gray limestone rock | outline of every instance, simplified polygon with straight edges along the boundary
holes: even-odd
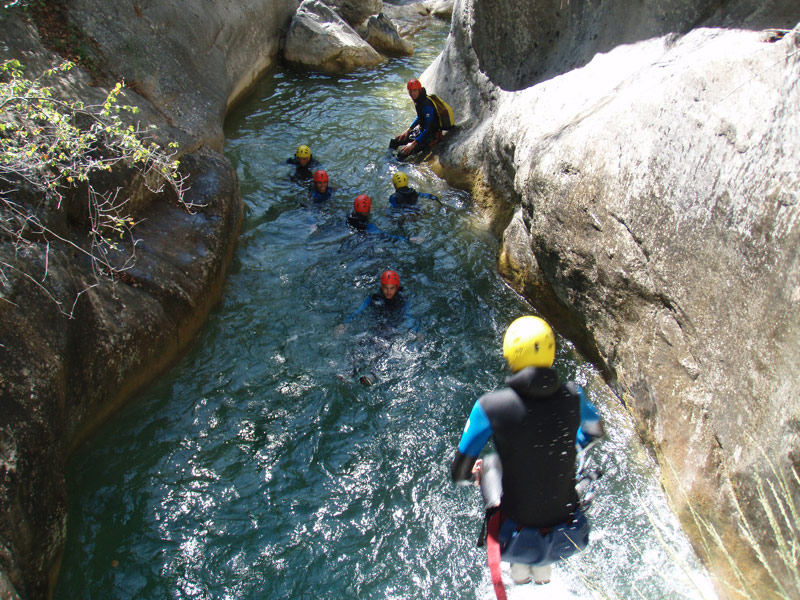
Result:
[[[382,54],[389,56],[408,56],[413,55],[414,49],[412,44],[401,37],[393,22],[384,15],[379,13],[379,15],[370,17],[362,31],[358,32],[367,43],[368,43],[376,50]]]
[[[404,4],[393,4],[385,1],[383,9],[383,14],[391,20],[401,37],[405,38],[412,35],[423,28],[431,18],[431,10],[429,6],[422,2],[415,2]]]
[[[95,279],[91,264],[65,242],[40,240],[20,250],[4,235],[0,245],[0,393],[0,598],[32,600],[47,599],[63,545],[66,526],[65,462],[68,455],[104,418],[183,353],[219,298],[244,213],[235,171],[222,153],[223,119],[227,110],[276,58],[280,38],[297,6],[295,0],[191,0],[135,3],[76,0],[67,3],[69,21],[95,42],[94,60],[99,72],[93,75],[77,67],[53,84],[60,98],[92,104],[103,100],[115,81],[125,79],[125,103],[141,108],[135,118],[144,130],[153,124],[156,140],[178,142],[182,173],[189,177],[188,201],[199,205],[193,212],[185,210],[166,194],[147,193],[140,179],[120,171],[104,179],[104,185],[130,198],[135,227],[137,261],[124,277]],[[3,9],[0,19],[4,35],[0,59],[19,58],[27,67],[26,75],[33,77],[62,60],[44,47],[35,28],[12,9]],[[65,240],[87,241],[86,221],[65,216],[73,207],[68,198],[63,207],[41,215]],[[21,198],[39,210],[37,198]]]
[[[335,10],[347,23],[354,27],[360,25],[371,16],[381,13],[383,9],[383,0],[325,0],[325,3]]]
[[[635,5],[625,2],[525,2],[470,0],[458,4],[447,48],[422,78],[428,89],[449,99],[461,125],[438,156],[444,173],[471,174],[504,233],[500,267],[511,282],[597,360],[662,461],[669,495],[691,532],[686,498],[727,537],[738,535],[729,492],[733,487],[753,524],[766,521],[755,501],[755,475],[771,476],[765,455],[784,470],[800,464],[800,395],[800,353],[796,352],[800,329],[800,82],[799,4],[793,1],[720,3],[668,1]],[[764,573],[740,543],[729,548],[740,568],[761,585]],[[719,576],[727,577],[723,558],[709,557]],[[491,207],[493,198],[510,199],[512,206]]]
[[[335,12],[320,0],[304,0],[294,16],[286,36],[284,51],[284,57],[287,62],[295,67],[332,72],[348,72],[358,68],[371,67],[381,63],[384,59],[375,49],[366,42]]]
[[[442,19],[448,19],[452,18],[455,0],[432,0],[428,2],[430,8],[430,12],[432,16]]]

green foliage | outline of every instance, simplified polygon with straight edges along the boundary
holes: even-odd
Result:
[[[118,250],[118,241],[130,233],[136,221],[130,216],[130,199],[119,197],[119,189],[96,189],[95,182],[99,175],[120,169],[133,169],[139,173],[150,190],[157,193],[168,187],[179,202],[183,203],[185,181],[179,170],[179,162],[175,160],[176,144],[170,144],[166,150],[153,141],[148,141],[138,127],[123,121],[122,114],[136,114],[137,108],[119,103],[123,88],[120,82],[110,91],[102,104],[87,106],[80,102],[66,101],[55,97],[53,90],[42,83],[45,78],[65,74],[74,67],[67,62],[35,79],[27,79],[20,61],[10,60],[0,64],[0,238],[10,241],[20,247],[37,242],[59,240],[90,256],[96,275],[116,275],[133,265],[133,254],[121,265],[112,265],[110,252]],[[50,210],[59,210],[66,194],[86,190],[90,223],[87,247],[71,242],[51,229],[20,199],[21,191],[41,197]],[[0,284],[5,280],[5,270],[18,268],[6,262],[0,262]]]

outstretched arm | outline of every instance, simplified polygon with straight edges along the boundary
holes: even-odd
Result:
[[[359,307],[355,311],[345,318],[344,323],[349,323],[369,306],[371,298],[367,296]]]
[[[473,467],[482,449],[492,435],[492,430],[487,416],[480,404],[480,399],[474,405],[469,418],[466,424],[457,450],[451,464],[451,477],[455,482],[471,481]]]

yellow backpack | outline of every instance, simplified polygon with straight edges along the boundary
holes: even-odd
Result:
[[[427,94],[428,98],[430,98],[438,114],[440,125],[442,130],[448,130],[454,127],[454,116],[453,111],[450,105],[434,94]]]

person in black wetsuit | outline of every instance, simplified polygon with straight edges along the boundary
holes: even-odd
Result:
[[[335,333],[339,335],[346,329],[348,324],[361,315],[368,313],[374,321],[374,331],[379,335],[363,338],[356,356],[351,357],[354,375],[363,372],[357,379],[364,385],[371,385],[377,381],[377,376],[368,365],[373,364],[389,349],[388,340],[400,333],[409,331],[417,332],[418,327],[410,312],[410,303],[403,293],[398,273],[392,270],[386,270],[380,276],[380,291],[367,296],[358,308],[345,318],[344,322],[336,328]],[[376,343],[382,338],[382,343]]]
[[[416,206],[418,198],[425,198],[439,201],[438,197],[428,193],[418,192],[413,188],[409,186],[409,179],[406,173],[399,171],[392,176],[392,182],[396,191],[390,195],[389,200],[390,205],[394,208]]]
[[[524,531],[543,540],[549,531],[566,526],[573,527],[575,544],[588,544],[588,523],[580,507],[575,485],[576,459],[579,442],[586,445],[603,434],[602,421],[580,387],[571,383],[562,383],[552,366],[555,356],[555,337],[549,325],[538,317],[526,316],[513,321],[505,334],[503,346],[504,355],[513,373],[506,381],[508,387],[483,395],[475,402],[451,465],[451,476],[456,483],[479,480],[485,504],[507,531],[506,540],[501,529],[499,537],[503,559],[512,563],[511,574],[515,583],[527,583],[532,577],[536,583],[548,583],[551,563],[577,550],[573,547],[559,557],[526,554],[527,549],[515,547],[516,531]],[[478,455],[492,436],[498,453],[478,462]],[[511,528],[507,529],[504,520],[510,522]]]
[[[327,172],[323,170],[316,170],[313,174],[313,181],[310,196],[312,201],[320,203],[330,199],[332,196],[332,191],[329,187],[329,176]]]
[[[347,223],[351,228],[357,232],[362,232],[372,234],[376,234],[387,238],[418,243],[423,239],[416,237],[411,238],[387,233],[374,224],[370,222],[371,200],[369,196],[365,194],[360,194],[355,198],[353,209],[347,217]]]
[[[295,172],[290,176],[293,181],[307,181],[312,179],[314,169],[319,166],[318,161],[313,157],[309,146],[305,145],[300,145],[296,151],[295,156],[289,158],[286,162],[296,166]]]
[[[401,161],[411,155],[429,150],[441,137],[441,126],[438,114],[432,101],[428,98],[426,90],[418,79],[411,79],[407,84],[407,90],[415,105],[416,116],[405,131],[391,140],[390,148],[399,148],[398,157]]]
[[[415,329],[415,323],[409,312],[409,304],[402,291],[398,273],[392,270],[387,270],[382,273],[380,280],[380,291],[367,296],[359,307],[343,321],[346,325],[368,309],[375,313],[382,325],[388,326],[392,329],[404,329],[411,330]]]

